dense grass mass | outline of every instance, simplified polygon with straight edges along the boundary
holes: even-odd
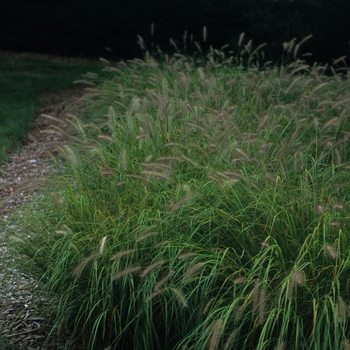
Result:
[[[98,72],[102,69],[98,64],[58,62],[42,58],[24,56],[22,58],[9,55],[0,57],[0,98],[1,102],[0,119],[0,162],[4,160],[8,151],[18,148],[28,132],[33,120],[40,112],[40,94],[74,87],[78,87],[72,83],[89,71]]]
[[[350,82],[336,76],[323,77],[321,67],[307,67],[299,62],[280,68],[244,69],[211,60],[201,66],[180,55],[163,63],[149,58],[111,66],[102,80],[96,82],[96,96],[88,113],[92,123],[74,119],[76,134],[62,152],[71,170],[59,178],[57,186],[38,206],[27,227],[31,238],[17,238],[20,250],[57,301],[55,310],[57,330],[69,329],[89,350],[107,347],[129,349],[347,349],[349,345],[349,225],[350,127],[348,122]]]

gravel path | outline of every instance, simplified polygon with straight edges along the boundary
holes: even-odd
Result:
[[[11,214],[16,212],[16,216],[21,215],[21,205],[40,195],[40,188],[50,175],[57,173],[62,169],[63,165],[52,160],[58,146],[64,143],[64,136],[56,132],[51,132],[55,124],[69,133],[69,124],[66,120],[68,114],[76,114],[83,106],[83,91],[74,90],[61,92],[42,96],[43,106],[42,113],[55,117],[58,121],[46,117],[42,115],[35,120],[31,131],[22,146],[21,153],[10,154],[11,162],[0,166],[0,336],[4,336],[21,349],[60,349],[58,344],[43,345],[47,333],[50,327],[50,322],[43,315],[43,310],[47,301],[45,297],[40,291],[40,286],[38,282],[14,269],[14,260],[7,248],[8,236],[17,229],[17,224],[12,223]],[[4,348],[0,339],[0,349]]]

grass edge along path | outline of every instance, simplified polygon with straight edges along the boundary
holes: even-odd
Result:
[[[47,104],[46,94],[69,89],[72,93],[86,84],[76,84],[73,82],[80,79],[88,72],[99,73],[103,67],[100,62],[81,59],[26,53],[0,52],[0,93],[1,109],[0,122],[1,126],[0,131],[0,167],[4,161],[8,161],[10,153],[15,151],[20,152],[22,143],[31,127],[32,122],[39,114],[43,106],[44,100]],[[6,337],[0,336],[1,349],[18,349],[19,347],[9,343]]]
[[[83,75],[89,72],[93,73],[97,73],[103,68],[99,62],[90,62],[77,59],[75,63],[73,58],[70,63],[67,58],[47,57],[43,55],[9,53],[0,55],[0,99],[1,103],[0,120],[0,163],[8,158],[8,152],[15,150],[20,151],[20,146],[31,126],[32,121],[40,112],[42,105],[40,98],[43,94],[69,88],[78,88],[79,84],[74,84],[74,81],[81,79]]]
[[[178,56],[170,62],[160,63],[150,58],[110,67],[111,77],[96,84],[101,92],[89,112],[94,121],[87,124],[75,118],[77,136],[61,151],[71,168],[68,174],[61,176],[26,224],[25,232],[32,233],[30,238],[16,236],[19,251],[28,257],[27,264],[58,300],[55,311],[57,330],[72,330],[74,336],[88,349],[110,347],[128,349],[292,349],[348,349],[350,336],[349,321],[350,294],[348,285],[350,240],[349,175],[349,81],[336,76],[325,78],[317,67],[308,67],[302,64],[246,72],[209,63],[199,67],[188,58]]]

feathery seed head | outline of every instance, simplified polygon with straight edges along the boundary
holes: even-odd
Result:
[[[253,309],[259,308],[258,307],[260,302],[261,292],[261,281],[259,280],[258,279],[255,283],[253,293]]]
[[[151,227],[147,229],[142,232],[137,236],[136,241],[138,243],[150,237],[154,236],[158,234],[158,232],[154,230],[154,226]]]
[[[171,278],[172,276],[173,278],[174,272],[175,271],[171,271],[166,275],[162,278],[162,279],[158,281],[154,287],[154,291],[156,292],[160,291],[161,287],[163,287]]]
[[[280,343],[276,348],[276,350],[286,350],[286,346],[285,343]]]
[[[98,137],[99,139],[111,142],[114,142],[114,140],[111,136],[103,134],[102,134],[98,135]]]
[[[243,305],[241,305],[235,309],[235,320],[238,321],[239,321],[239,320],[242,316],[244,312],[245,308],[245,306]]]
[[[188,306],[187,300],[183,292],[180,290],[176,288],[171,288],[171,290],[176,297],[179,302],[179,304],[183,307],[187,308]]]
[[[159,261],[155,262],[147,267],[140,273],[140,277],[144,277],[145,276],[149,273],[153,271],[165,263],[164,259]]]
[[[324,124],[323,129],[329,129],[327,128],[337,127],[339,124],[339,117],[334,117],[336,118],[333,118],[326,123]]]
[[[111,177],[116,175],[116,172],[113,170],[109,169],[105,169],[100,171],[101,175],[102,175],[106,177]]]
[[[242,276],[238,276],[240,277],[235,278],[233,282],[235,284],[239,284],[243,283],[246,279],[246,278]]]
[[[115,281],[129,274],[138,272],[142,269],[141,268],[140,266],[132,266],[118,272],[112,276],[112,281]]]
[[[337,300],[337,306],[338,312],[339,322],[343,324],[345,323],[346,319],[347,308],[345,303],[343,299],[339,296]]]
[[[216,320],[213,326],[213,330],[212,335],[210,339],[209,346],[208,350],[214,350],[218,349],[218,345],[219,341],[222,331],[224,323],[223,320],[219,319],[217,320]]]
[[[72,274],[74,276],[80,276],[80,275],[87,265],[97,258],[97,254],[95,253],[82,260],[76,267],[73,271]]]
[[[321,215],[324,214],[326,209],[324,205],[319,204],[316,206],[316,210],[317,214]]]
[[[104,236],[101,241],[99,249],[99,254],[102,254],[104,250],[107,237],[108,236]]]
[[[303,272],[304,271],[297,270],[299,271],[295,271],[292,277],[292,281],[296,284],[300,286],[304,284],[305,280],[305,276]]]
[[[136,249],[130,249],[132,250],[127,250],[121,251],[117,253],[109,259],[112,260],[117,260],[124,256],[126,256],[131,254],[136,251],[134,250]]]
[[[338,254],[337,250],[333,247],[329,245],[326,246],[326,251],[327,255],[333,259],[336,259],[338,255]]]
[[[344,204],[340,202],[335,202],[337,203],[333,203],[332,208],[333,210],[338,211],[343,211],[344,209]]]
[[[266,305],[266,292],[262,290],[261,292],[259,304],[259,312],[258,317],[259,325],[261,325],[264,323],[266,316],[266,311],[265,313]]]
[[[186,271],[182,278],[182,282],[186,282],[188,280],[199,271],[202,270],[205,264],[201,262],[194,265]]]
[[[178,209],[182,207],[182,206],[188,202],[189,202],[190,198],[189,196],[185,196],[185,197],[181,199],[175,203],[172,203],[169,212],[170,213],[172,214],[178,211]]]
[[[232,349],[232,344],[236,338],[237,337],[238,329],[234,329],[229,336],[226,341],[224,345],[223,350],[227,350]]]
[[[154,292],[148,296],[145,300],[145,302],[149,302],[153,300],[155,298],[161,294],[166,290],[164,289],[160,290]]]
[[[262,242],[261,244],[263,248],[267,248],[266,249],[270,247],[270,244],[267,242]]]
[[[238,45],[240,48],[242,45],[245,33],[243,32],[242,32],[239,38]]]
[[[334,220],[334,218],[330,223],[331,226],[339,228],[341,225],[341,224],[338,220]]]
[[[350,340],[348,339],[346,339],[343,345],[343,350],[350,350]]]
[[[187,258],[196,256],[196,253],[192,252],[186,252],[184,253],[183,253],[178,256],[178,260],[186,259]]]

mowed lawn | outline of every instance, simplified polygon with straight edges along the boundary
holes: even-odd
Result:
[[[29,54],[25,55],[10,53],[9,54],[0,54],[0,162],[6,159],[6,154],[11,150],[19,150],[21,141],[23,140],[30,128],[32,121],[40,112],[41,107],[39,96],[47,92],[52,92],[64,89],[78,87],[78,85],[73,82],[82,78],[82,75],[88,72],[100,72],[101,66],[96,60],[96,63],[80,60],[74,63],[74,58],[70,64],[69,59],[65,58],[58,59],[54,57],[46,57],[42,55]]]

